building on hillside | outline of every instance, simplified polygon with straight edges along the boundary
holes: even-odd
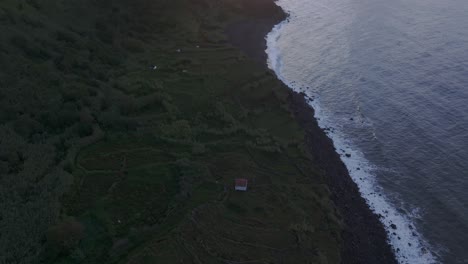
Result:
[[[235,190],[238,191],[247,191],[248,180],[246,179],[242,179],[238,178],[240,179],[235,179]]]

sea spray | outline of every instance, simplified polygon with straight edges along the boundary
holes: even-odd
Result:
[[[384,226],[388,234],[389,243],[392,247],[399,263],[420,264],[438,263],[437,258],[426,241],[422,237],[412,222],[417,216],[416,214],[405,214],[401,213],[396,209],[385,195],[381,188],[376,181],[374,173],[378,168],[372,165],[364,156],[345,136],[338,125],[334,124],[330,121],[329,115],[320,106],[320,95],[310,89],[304,89],[309,84],[303,84],[289,80],[282,75],[282,66],[281,53],[277,46],[277,42],[281,37],[281,29],[289,23],[289,19],[282,22],[276,25],[266,38],[267,42],[268,66],[277,74],[278,78],[294,91],[304,93],[309,104],[315,111],[315,116],[320,127],[326,130],[328,137],[332,139],[335,149],[337,149],[353,180],[357,185],[362,196],[366,201],[371,210],[377,215]],[[284,3],[280,1],[278,4],[283,7]],[[290,10],[285,11],[291,14]]]

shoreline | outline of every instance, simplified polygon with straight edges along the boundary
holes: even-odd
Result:
[[[313,108],[309,106],[304,95],[292,90],[278,78],[284,88],[288,90],[290,106],[297,120],[306,133],[306,145],[314,161],[319,164],[324,173],[331,192],[331,197],[343,218],[346,227],[342,233],[343,243],[341,255],[343,263],[397,263],[395,256],[388,241],[387,233],[377,215],[373,213],[360,193],[356,183],[352,179],[346,167],[335,149],[332,141],[319,126],[314,116],[315,112]],[[265,10],[270,10],[269,14],[262,13],[250,19],[245,19],[232,24],[228,27],[227,32],[230,43],[236,46],[257,62],[267,66],[267,56],[266,51],[267,45],[265,37],[275,25],[287,19],[287,14],[271,0],[263,0],[258,4],[266,6]],[[271,5],[277,6],[274,9]]]

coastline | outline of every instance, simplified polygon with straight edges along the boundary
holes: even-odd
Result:
[[[366,214],[366,203],[354,202],[362,200],[351,180],[346,178],[346,169],[336,156],[333,145],[320,128],[301,94],[294,93],[266,67],[265,36],[275,24],[285,19],[287,15],[271,0],[177,1],[114,1],[110,9],[108,3],[90,2],[79,6],[72,1],[53,1],[45,5],[34,2],[18,5],[9,0],[0,5],[9,22],[5,26],[5,52],[0,54],[7,63],[1,73],[10,77],[0,105],[14,114],[1,117],[0,135],[5,139],[0,144],[0,171],[7,176],[2,178],[0,187],[5,195],[4,211],[15,211],[1,216],[0,225],[8,227],[0,238],[0,263],[16,260],[23,263],[232,263],[380,263],[385,255],[385,237],[373,228],[373,214]],[[235,191],[235,180],[240,177],[249,181],[248,192]],[[231,43],[244,46],[246,55],[227,41],[225,28],[231,29]]]
[[[345,226],[342,236],[344,242],[341,253],[342,263],[397,263],[396,259],[387,238],[387,234],[377,215],[373,213],[360,193],[357,186],[353,181],[339,155],[336,151],[331,140],[319,126],[314,116],[314,109],[308,105],[303,94],[293,91],[278,79],[284,88],[288,90],[290,107],[299,123],[306,132],[306,145],[313,159],[322,169],[331,192],[332,199],[343,218]],[[258,1],[258,5],[264,5],[269,12],[261,12],[252,19],[246,19],[232,24],[228,27],[227,33],[230,43],[242,50],[250,57],[259,63],[266,65],[266,42],[265,37],[274,26],[287,18],[287,14],[271,0]]]

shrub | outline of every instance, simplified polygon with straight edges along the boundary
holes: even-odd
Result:
[[[191,139],[192,137],[192,132],[191,127],[188,121],[186,120],[178,120],[168,125],[163,125],[162,128],[162,132],[164,136],[177,139]]]
[[[21,20],[27,25],[35,29],[42,28],[44,27],[44,24],[40,21],[32,18],[26,15],[21,15]]]
[[[58,255],[62,253],[69,253],[77,246],[79,242],[84,236],[84,226],[74,218],[72,217],[66,219],[62,222],[57,225],[52,227],[47,231],[46,235],[48,254],[53,255]]]
[[[123,40],[122,43],[123,48],[124,48],[128,51],[134,53],[141,53],[145,51],[144,44],[144,43],[138,40],[134,39],[126,39],[128,40]]]
[[[78,125],[77,132],[80,137],[86,137],[92,134],[93,132],[93,128],[91,124],[87,123],[81,123],[81,121]]]
[[[49,60],[52,56],[48,51],[40,47],[29,42],[25,37],[18,35],[16,35],[11,38],[10,42],[15,46],[24,52],[25,55],[32,59]]]
[[[226,205],[227,208],[232,211],[239,214],[242,214],[246,212],[246,210],[239,205],[231,202],[228,202]]]
[[[59,41],[69,43],[75,43],[76,41],[75,37],[71,34],[69,32],[61,31],[57,31],[56,34],[56,39]]]
[[[41,9],[42,6],[41,5],[39,0],[26,0],[26,3],[31,6],[38,10]]]

